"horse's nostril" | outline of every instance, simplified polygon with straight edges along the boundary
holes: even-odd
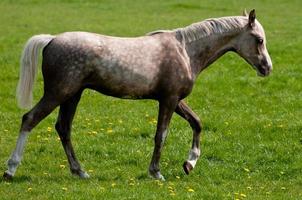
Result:
[[[264,66],[268,66],[268,62],[267,59],[262,59],[261,61],[261,65]]]

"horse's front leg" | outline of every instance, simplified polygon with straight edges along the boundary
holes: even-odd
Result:
[[[156,134],[154,140],[155,143],[154,150],[151,162],[149,168],[149,172],[152,177],[156,179],[163,180],[165,180],[163,176],[161,175],[160,171],[159,164],[161,153],[164,143],[166,137],[168,132],[168,126],[170,122],[173,113],[178,103],[178,98],[168,98],[161,101],[159,103],[159,110],[157,126]]]
[[[183,118],[188,121],[193,130],[193,138],[192,145],[191,149],[189,153],[188,159],[184,162],[183,167],[186,174],[189,174],[191,170],[195,167],[197,161],[200,156],[200,142],[201,124],[200,120],[198,117],[190,108],[184,101],[180,101],[176,108],[175,112]]]

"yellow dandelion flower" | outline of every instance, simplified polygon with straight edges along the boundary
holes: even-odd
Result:
[[[62,187],[62,190],[67,191],[68,189],[66,187]]]
[[[243,171],[249,172],[251,171],[247,168],[242,168],[245,170]]]
[[[246,198],[246,195],[242,193],[239,195],[244,198]]]
[[[109,129],[107,129],[107,133],[112,133],[113,131],[111,128]]]
[[[150,122],[154,124],[158,122],[157,121],[155,118],[152,118]]]
[[[159,180],[155,180],[155,183],[159,186],[163,186],[163,183]]]
[[[61,169],[65,169],[66,166],[62,164],[60,166]]]
[[[171,196],[175,196],[176,195],[175,192],[170,192],[170,193]]]
[[[52,127],[47,127],[47,131],[50,132],[52,131]]]
[[[30,186],[27,190],[28,192],[32,191],[32,188]]]
[[[116,183],[112,183],[111,186],[114,187],[116,186]]]
[[[188,188],[188,192],[195,192],[192,188]]]
[[[95,131],[90,132],[93,134],[97,134],[97,132]]]

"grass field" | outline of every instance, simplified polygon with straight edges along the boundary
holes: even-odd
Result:
[[[187,25],[207,18],[234,15],[240,15],[244,8],[250,9],[255,8],[257,17],[265,28],[268,41],[268,46],[274,65],[273,74],[267,78],[259,78],[249,65],[235,54],[227,54],[200,75],[192,93],[186,100],[203,121],[202,155],[196,167],[189,176],[183,175],[182,166],[190,147],[192,135],[189,125],[179,117],[174,114],[161,162],[161,171],[168,181],[160,182],[148,178],[147,170],[151,157],[157,112],[157,103],[153,101],[132,101],[116,99],[104,96],[92,91],[85,91],[77,111],[73,128],[73,141],[77,155],[83,166],[91,175],[91,179],[83,180],[71,176],[65,155],[54,128],[57,114],[57,110],[38,125],[33,131],[28,141],[23,160],[12,182],[0,181],[0,199],[187,199],[302,199],[302,21],[302,2],[298,0],[289,1],[285,0],[268,1],[258,0],[250,1],[220,0],[216,1],[180,0],[159,1],[135,0],[98,1],[70,0],[1,0],[0,5],[0,161],[0,173],[6,170],[6,161],[15,145],[22,115],[26,112],[16,107],[15,90],[18,79],[20,53],[25,42],[32,35],[43,33],[54,34],[67,31],[80,30],[118,36],[138,36],[157,29],[170,29]],[[41,97],[43,83],[40,69],[34,93],[36,102]]]

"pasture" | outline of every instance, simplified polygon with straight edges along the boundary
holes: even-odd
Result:
[[[125,0],[110,1],[106,0],[52,0],[1,0],[0,5],[0,132],[0,173],[6,170],[6,161],[15,145],[22,116],[26,111],[18,108],[15,99],[15,88],[17,84],[19,72],[19,59],[24,43],[33,35],[44,33],[56,34],[67,31],[86,31],[117,36],[138,36],[159,29],[171,29],[188,25],[207,18],[237,15],[241,15],[243,8],[251,9],[255,7],[257,18],[266,30],[267,44],[274,66],[271,76],[264,78],[258,77],[253,69],[242,59],[234,53],[228,53],[203,72],[199,77],[191,95],[185,100],[202,120],[203,126],[201,147],[202,154],[195,168],[188,177],[183,173],[182,166],[191,145],[192,132],[188,123],[176,115],[173,116],[161,161],[161,171],[166,179],[165,183],[148,178],[148,167],[152,154],[158,107],[157,102],[145,100],[135,101],[118,99],[105,96],[90,90],[85,91],[79,104],[73,125],[72,139],[77,156],[83,167],[91,175],[90,179],[84,180],[71,176],[65,154],[54,128],[58,110],[52,113],[35,128],[28,139],[23,160],[12,182],[0,181],[0,199],[186,199],[302,199],[302,41],[302,24],[301,1],[295,0],[289,2],[284,0],[268,1],[201,1],[193,0],[185,1],[171,0],[167,1]],[[40,69],[34,91],[34,102],[38,101],[42,94],[43,82]]]

